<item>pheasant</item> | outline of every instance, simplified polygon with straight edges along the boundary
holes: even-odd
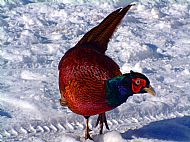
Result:
[[[122,74],[118,65],[109,57],[104,54],[107,49],[108,43],[115,30],[125,15],[132,5],[127,6],[116,10],[107,16],[99,25],[95,27],[85,34],[79,42],[72,48],[67,51],[59,63],[58,70],[59,68],[59,86],[61,97],[60,101],[61,105],[66,106],[73,112],[80,115],[84,116],[86,120],[85,139],[92,139],[89,133],[90,132],[89,125],[89,117],[95,115],[99,115],[97,120],[96,125],[100,124],[100,133],[102,135],[104,123],[107,129],[109,129],[106,118],[106,112],[111,110],[117,107],[126,101],[128,97],[134,94],[139,93],[149,93],[153,95],[156,94],[153,88],[151,87],[149,79],[144,75],[140,73],[131,71],[128,73]]]

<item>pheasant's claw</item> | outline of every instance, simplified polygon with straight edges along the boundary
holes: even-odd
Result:
[[[89,139],[92,140],[93,140],[90,135],[89,133],[90,132],[86,130],[85,135],[85,140]]]
[[[106,117],[105,113],[101,113],[103,114],[99,114],[95,127],[99,126],[97,125],[100,124],[100,134],[102,134],[103,130],[103,125],[104,123],[106,127],[109,131],[109,128]]]

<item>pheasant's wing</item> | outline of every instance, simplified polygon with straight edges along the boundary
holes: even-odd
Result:
[[[62,93],[62,97],[66,99],[69,102],[68,105],[71,110],[79,114],[86,115],[93,115],[97,114],[102,113],[111,109],[107,104],[106,95],[106,80],[107,80],[116,76],[121,75],[121,73],[119,69],[119,66],[110,58],[109,57],[94,51],[90,48],[86,49],[84,48],[80,48],[80,52],[79,54],[79,49],[75,49],[75,51],[69,53],[69,54],[68,58],[64,58],[60,67],[59,73],[60,89]]]
[[[103,54],[97,52],[90,48],[76,48],[68,52],[67,52],[61,60],[59,64],[59,81],[60,88],[64,88],[65,88],[65,84],[69,83],[69,81],[74,80],[80,80],[82,85],[82,81],[85,81],[85,78],[89,79],[93,79],[92,82],[99,81],[97,80],[104,81],[111,78],[112,78],[121,74],[119,66],[109,57]],[[63,89],[61,90],[64,91]]]

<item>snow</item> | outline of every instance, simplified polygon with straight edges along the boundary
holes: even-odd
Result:
[[[190,2],[187,0],[173,1],[175,0],[157,0],[153,1],[141,0],[136,1],[114,0],[102,0],[98,1],[80,0],[57,0],[53,1],[45,0],[34,1],[26,0],[13,1],[9,0],[2,0],[0,3],[0,104],[0,141],[35,142],[54,142],[59,141],[70,142],[85,141],[83,137],[85,125],[83,117],[73,113],[67,108],[61,107],[59,103],[58,76],[58,72],[57,68],[59,61],[66,51],[75,45],[77,42],[86,32],[99,23],[111,12],[119,7],[124,6],[131,2],[136,3],[123,20],[120,26],[110,42],[108,50],[106,54],[114,59],[119,65],[123,74],[132,70],[144,73],[149,77],[157,93],[156,98],[147,94],[137,94],[129,98],[126,103],[107,113],[108,123],[111,130],[105,130],[103,135],[98,135],[99,129],[93,127],[98,116],[90,117],[93,141],[103,142],[163,142],[190,141],[190,77],[190,15]]]
[[[116,131],[112,131],[110,132],[103,134],[105,135],[98,136],[94,138],[94,141],[99,142],[124,142],[125,141],[122,137],[120,133]]]

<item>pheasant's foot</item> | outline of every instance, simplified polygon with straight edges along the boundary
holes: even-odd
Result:
[[[100,125],[100,134],[102,134],[103,130],[103,125],[104,123],[106,127],[109,131],[109,127],[107,123],[106,114],[105,113],[99,114],[96,124],[95,128],[96,127],[97,127],[99,123]]]
[[[90,135],[88,130],[86,128],[85,133],[85,140],[89,139],[92,140],[93,140]]]

